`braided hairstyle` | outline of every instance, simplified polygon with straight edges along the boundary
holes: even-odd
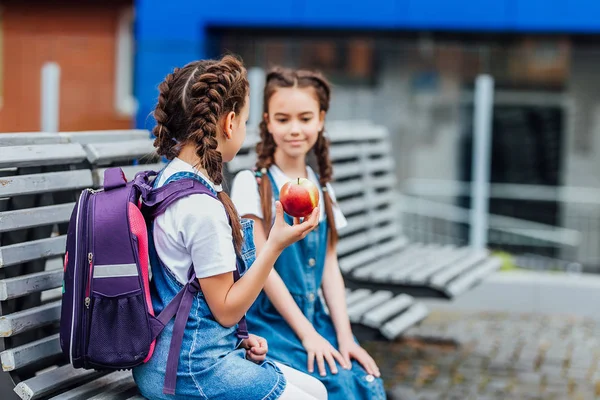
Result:
[[[296,70],[277,67],[268,72],[265,85],[263,103],[263,112],[267,115],[269,102],[273,94],[280,88],[313,88],[321,111],[328,112],[331,90],[329,82],[320,73],[304,70]],[[270,230],[272,218],[272,189],[270,179],[264,176],[267,170],[274,162],[274,157],[276,146],[273,136],[268,132],[267,123],[264,118],[259,125],[260,139],[256,146],[257,158],[256,166],[257,175],[261,177],[259,187],[264,228],[267,234]],[[331,244],[336,245],[338,238],[338,234],[334,223],[333,202],[327,190],[327,183],[332,180],[332,165],[329,155],[329,140],[324,134],[324,128],[318,134],[317,140],[313,148],[319,169],[319,179],[323,194],[325,211],[329,224],[330,232],[329,239]]]
[[[203,60],[190,63],[166,76],[165,80],[159,86],[160,92],[154,114],[157,124],[153,130],[155,138],[154,145],[159,155],[164,156],[170,160],[178,155],[183,144],[194,143],[196,147],[196,153],[200,161],[199,166],[205,169],[210,179],[219,186],[223,180],[223,169],[222,155],[217,149],[218,121],[232,111],[239,115],[244,106],[249,89],[246,70],[241,61],[232,56],[226,56],[219,60]],[[233,238],[236,250],[239,254],[243,240],[241,224],[236,209],[226,192],[222,191],[217,194],[225,209],[231,222]]]

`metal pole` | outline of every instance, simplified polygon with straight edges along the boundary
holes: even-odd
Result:
[[[487,246],[488,228],[488,214],[490,183],[491,155],[492,113],[494,90],[494,82],[492,77],[488,75],[479,75],[476,80],[475,88],[473,143],[472,173],[471,200],[472,204],[470,218],[470,246],[481,250]]]
[[[250,88],[250,113],[248,122],[250,127],[256,128],[262,119],[263,117],[263,107],[262,100],[265,81],[265,71],[259,67],[253,67],[248,70],[248,77]]]
[[[59,113],[60,91],[60,67],[57,63],[49,62],[43,65],[41,72],[41,131],[46,132],[58,132],[59,128]]]

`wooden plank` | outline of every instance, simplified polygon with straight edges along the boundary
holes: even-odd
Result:
[[[347,199],[349,200],[342,199],[338,199],[338,203],[342,212],[346,215],[354,214],[364,210],[368,208],[368,203],[365,197],[358,197],[357,198]]]
[[[353,271],[353,277],[363,280],[374,279],[380,280],[389,275],[396,270],[403,267],[403,263],[418,256],[419,249],[414,247],[408,249],[405,251],[398,251],[398,253],[390,255],[389,254],[380,259],[374,260],[368,264]]]
[[[333,175],[335,179],[345,179],[351,177],[358,177],[359,179],[362,177],[363,171],[362,166],[358,163],[352,162],[354,163],[334,163],[333,168]]]
[[[457,262],[456,264],[451,267],[444,270],[433,276],[430,280],[431,284],[439,288],[443,288],[446,284],[458,276],[462,273],[470,269],[475,265],[485,259],[488,255],[487,249],[483,251],[474,251],[461,261]]]
[[[0,247],[0,268],[18,264],[42,258],[47,258],[64,254],[66,243],[66,235],[61,236],[20,243],[12,245]]]
[[[351,143],[353,144],[343,144],[330,147],[330,159],[333,161],[344,159],[351,159],[358,158],[361,153],[361,146],[357,144]]]
[[[387,321],[398,315],[414,304],[414,298],[405,294],[400,294],[391,300],[386,302],[375,308],[366,312],[363,316],[362,321],[363,324],[372,328],[379,328]]]
[[[46,397],[69,385],[73,385],[84,380],[91,379],[95,376],[101,376],[107,374],[91,370],[75,369],[69,364],[64,366],[54,369],[21,382],[15,387],[14,391],[24,400],[34,400]]]
[[[365,313],[375,307],[379,306],[385,302],[393,297],[392,292],[388,291],[377,291],[368,297],[360,301],[355,302],[350,306],[348,306],[348,315],[351,322],[355,323],[359,323]]]
[[[72,170],[74,171],[55,172],[15,176],[0,177],[0,198],[49,192],[79,189],[92,186],[93,182],[90,170]]]
[[[56,301],[44,305],[2,316],[0,316],[0,337],[8,337],[45,325],[58,321],[60,318],[61,301]]]
[[[67,203],[63,204],[32,208],[12,211],[0,212],[0,233],[18,229],[22,229],[65,222],[69,221],[71,214],[76,203]]]
[[[151,159],[159,158],[157,157],[153,143],[149,138],[142,140],[137,140],[107,143],[91,143],[84,146],[87,153],[88,161],[94,164],[102,164],[124,160],[133,160],[138,158]]]
[[[394,340],[409,328],[423,320],[429,313],[429,311],[426,306],[420,303],[415,303],[409,310],[402,314],[385,323],[380,329],[383,336],[390,340]]]
[[[452,296],[456,296],[464,292],[476,283],[500,268],[502,263],[500,259],[496,257],[491,257],[483,263],[467,273],[459,277],[447,286],[446,291]]]
[[[94,143],[110,143],[126,141],[143,140],[149,140],[152,142],[150,131],[144,130],[128,129],[130,130],[109,130],[89,131],[67,132],[58,133],[65,140],[72,143],[78,143],[84,145]]]
[[[347,274],[357,267],[366,263],[373,261],[376,256],[376,251],[372,248],[368,248],[366,249],[354,254],[340,258],[339,263],[340,268],[344,274]]]
[[[451,249],[439,256],[436,261],[413,273],[407,277],[407,281],[414,283],[426,283],[429,277],[442,270],[454,264],[464,257],[466,253],[471,250],[467,248],[458,248],[456,249]]]
[[[2,367],[3,371],[13,371],[31,364],[43,359],[60,353],[61,351],[59,339],[59,334],[55,334],[39,340],[20,346],[6,350],[0,353],[0,359],[2,363]]]
[[[51,400],[82,400],[101,399],[113,399],[124,390],[128,390],[135,387],[131,371],[116,371],[70,390],[59,395],[51,398]]]
[[[365,189],[365,185],[362,181],[358,180],[348,180],[350,181],[338,182],[334,182],[332,186],[335,192],[336,197],[342,198],[347,197],[351,195],[359,194],[363,193]]]
[[[62,285],[63,273],[62,269],[59,270],[45,271],[33,274],[23,275],[17,277],[0,280],[0,301],[7,300],[23,296],[28,294],[56,288]]]
[[[351,252],[365,247],[369,245],[368,237],[366,233],[361,233],[354,235],[345,237],[338,242],[337,247],[337,252],[340,257]]]
[[[166,164],[161,162],[161,163],[146,164],[142,164],[125,166],[120,167],[123,171],[127,179],[130,181],[134,178],[137,173],[140,172],[150,170],[157,171],[157,172],[164,168]],[[98,168],[92,170],[93,177],[94,183],[94,187],[102,187],[104,183],[104,173],[109,168]]]
[[[29,145],[5,147],[0,147],[0,168],[38,166],[79,163],[86,158],[86,154],[80,144],[49,144],[47,145]]]
[[[371,291],[367,289],[358,289],[351,292],[346,295],[346,302],[348,307],[349,307],[356,302],[357,302],[371,295]]]
[[[389,275],[380,277],[381,280],[390,281],[396,283],[405,283],[408,276],[432,262],[435,252],[440,246],[433,244],[428,244],[423,249],[422,253],[417,257],[413,257],[410,263],[404,265]]]
[[[28,132],[24,133],[0,133],[0,147],[11,146],[40,145],[51,144],[68,143],[68,139],[56,133],[32,132]]]

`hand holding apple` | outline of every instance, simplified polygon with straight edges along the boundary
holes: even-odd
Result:
[[[309,216],[314,208],[319,204],[319,192],[317,186],[308,179],[302,178],[297,178],[296,180],[290,181],[284,184],[280,192],[280,201],[283,207],[283,210],[290,216],[298,218]]]

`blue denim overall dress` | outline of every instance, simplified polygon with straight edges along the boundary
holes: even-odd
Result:
[[[275,269],[285,283],[296,303],[306,317],[313,325],[317,332],[332,344],[335,348],[339,349],[335,330],[332,320],[326,312],[318,292],[322,282],[326,255],[328,231],[327,221],[322,221],[316,229],[311,232],[302,240],[286,248],[276,261]],[[269,343],[269,355],[275,360],[307,374],[307,353],[298,337],[274,306],[263,291],[247,313],[248,330],[267,339]],[[330,400],[386,399],[382,380],[370,375],[353,359],[351,371],[338,367],[338,375],[332,375],[326,362],[327,376],[321,377],[315,364],[315,372],[311,375],[323,382],[327,389]],[[279,190],[270,172],[268,176],[271,181],[275,200],[279,200]],[[286,214],[287,223],[292,224],[291,218]]]
[[[133,370],[133,377],[142,395],[149,399],[217,399],[232,400],[273,399],[279,398],[286,386],[285,378],[279,369],[270,361],[257,364],[245,359],[245,350],[239,347],[240,341],[236,336],[236,327],[225,328],[216,321],[210,310],[202,292],[198,291],[194,296],[192,307],[185,328],[177,372],[175,396],[163,394],[163,385],[165,378],[167,361],[174,324],[174,318],[169,322],[157,339],[154,354],[150,360]],[[152,273],[151,290],[153,306],[156,314],[160,313],[183,286],[162,263],[157,254],[153,240],[152,229],[149,231],[149,250]],[[242,220],[244,243],[242,247],[241,274],[251,266],[255,258],[255,249],[253,239],[253,226],[251,220]],[[208,184],[199,176],[193,173],[179,172],[170,177],[166,183],[183,178],[197,179],[212,190]]]

